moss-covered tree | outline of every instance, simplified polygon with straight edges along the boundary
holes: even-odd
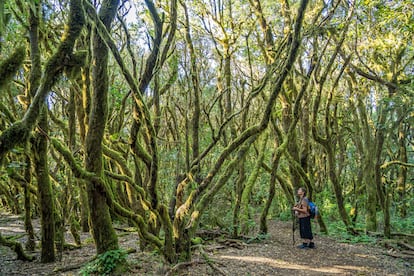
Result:
[[[92,43],[92,63],[91,84],[92,90],[91,107],[89,117],[88,130],[86,136],[86,154],[85,167],[89,171],[104,179],[103,168],[102,150],[105,127],[107,121],[108,101],[108,48],[94,28],[91,39]],[[91,227],[92,232],[98,255],[107,251],[119,249],[118,240],[113,227],[108,204],[108,196],[107,192],[109,189],[105,181],[98,182],[93,180],[87,183],[87,187]],[[115,17],[119,1],[117,0],[107,0],[102,3],[99,12],[99,20],[101,20],[107,30],[110,30],[112,21]]]

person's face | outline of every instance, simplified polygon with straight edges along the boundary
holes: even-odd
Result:
[[[304,194],[302,189],[298,189],[297,194],[297,195],[301,197],[303,194]]]

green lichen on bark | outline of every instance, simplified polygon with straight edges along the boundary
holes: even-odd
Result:
[[[41,107],[44,102],[46,97],[62,72],[65,65],[72,55],[73,48],[78,37],[85,23],[84,13],[81,0],[72,0],[70,3],[70,8],[69,21],[66,27],[60,44],[55,54],[47,61],[42,77],[40,85],[22,121],[16,123],[11,127],[5,130],[0,136],[0,159],[15,146],[21,144],[26,141],[37,120],[40,115],[40,111]],[[5,79],[4,75],[0,73],[0,80]]]
[[[2,89],[12,78],[16,73],[21,66],[24,60],[25,56],[25,51],[24,47],[18,47],[9,57],[0,63],[0,89]]]
[[[14,115],[4,103],[0,103],[0,112],[3,113],[4,117],[8,119],[9,121],[9,122],[13,123],[17,120],[16,119]]]
[[[249,218],[249,203],[253,188],[259,174],[264,159],[266,144],[267,146],[268,135],[266,134],[262,142],[261,149],[255,165],[251,173],[248,178],[247,182],[244,189],[242,193],[241,202],[241,210],[240,214],[241,230],[243,234],[247,234],[250,231],[248,222]]]
[[[12,149],[15,145],[20,144],[27,140],[29,136],[30,132],[28,127],[21,121],[19,121],[14,124],[5,131],[2,133],[0,141],[0,159],[2,159],[5,153]]]
[[[84,13],[81,0],[72,0],[70,3],[69,23],[65,26],[65,31],[62,36],[61,42],[56,52],[47,62],[42,76],[41,83],[29,108],[24,117],[24,120],[30,125],[34,125],[39,115],[40,108],[46,97],[62,72],[66,65],[70,63],[71,57],[73,56],[72,52],[76,41],[84,25],[85,21]]]
[[[85,141],[86,156],[85,161],[85,168],[89,171],[95,173],[98,177],[103,177],[102,156],[102,148],[104,133],[108,112],[108,60],[109,56],[107,47],[94,30],[91,36],[92,59],[91,68],[92,102],[89,119],[89,127]],[[95,243],[97,253],[100,254],[106,251],[115,250],[119,248],[117,236],[113,227],[108,202],[111,198],[110,191],[103,179],[94,179],[87,182],[87,187],[90,215],[90,224],[92,233]],[[120,0],[106,0],[101,3],[99,14],[99,18],[103,22],[105,29],[109,30],[111,23],[115,17]],[[85,5],[88,2],[84,1]]]
[[[71,170],[75,177],[86,180],[91,180],[94,176],[95,178],[95,174],[89,172],[84,169],[83,168],[80,162],[73,157],[73,155],[67,147],[66,147],[60,142],[55,138],[51,138],[50,141],[53,147],[62,155],[69,166],[70,166]]]

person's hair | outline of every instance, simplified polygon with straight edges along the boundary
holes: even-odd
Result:
[[[298,188],[305,194],[303,195],[306,195],[306,191],[307,193],[306,188],[302,187]]]

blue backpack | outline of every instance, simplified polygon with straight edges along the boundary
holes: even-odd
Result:
[[[317,217],[318,213],[318,208],[315,203],[309,200],[308,204],[309,208],[310,215],[311,219],[315,219],[313,218]]]

